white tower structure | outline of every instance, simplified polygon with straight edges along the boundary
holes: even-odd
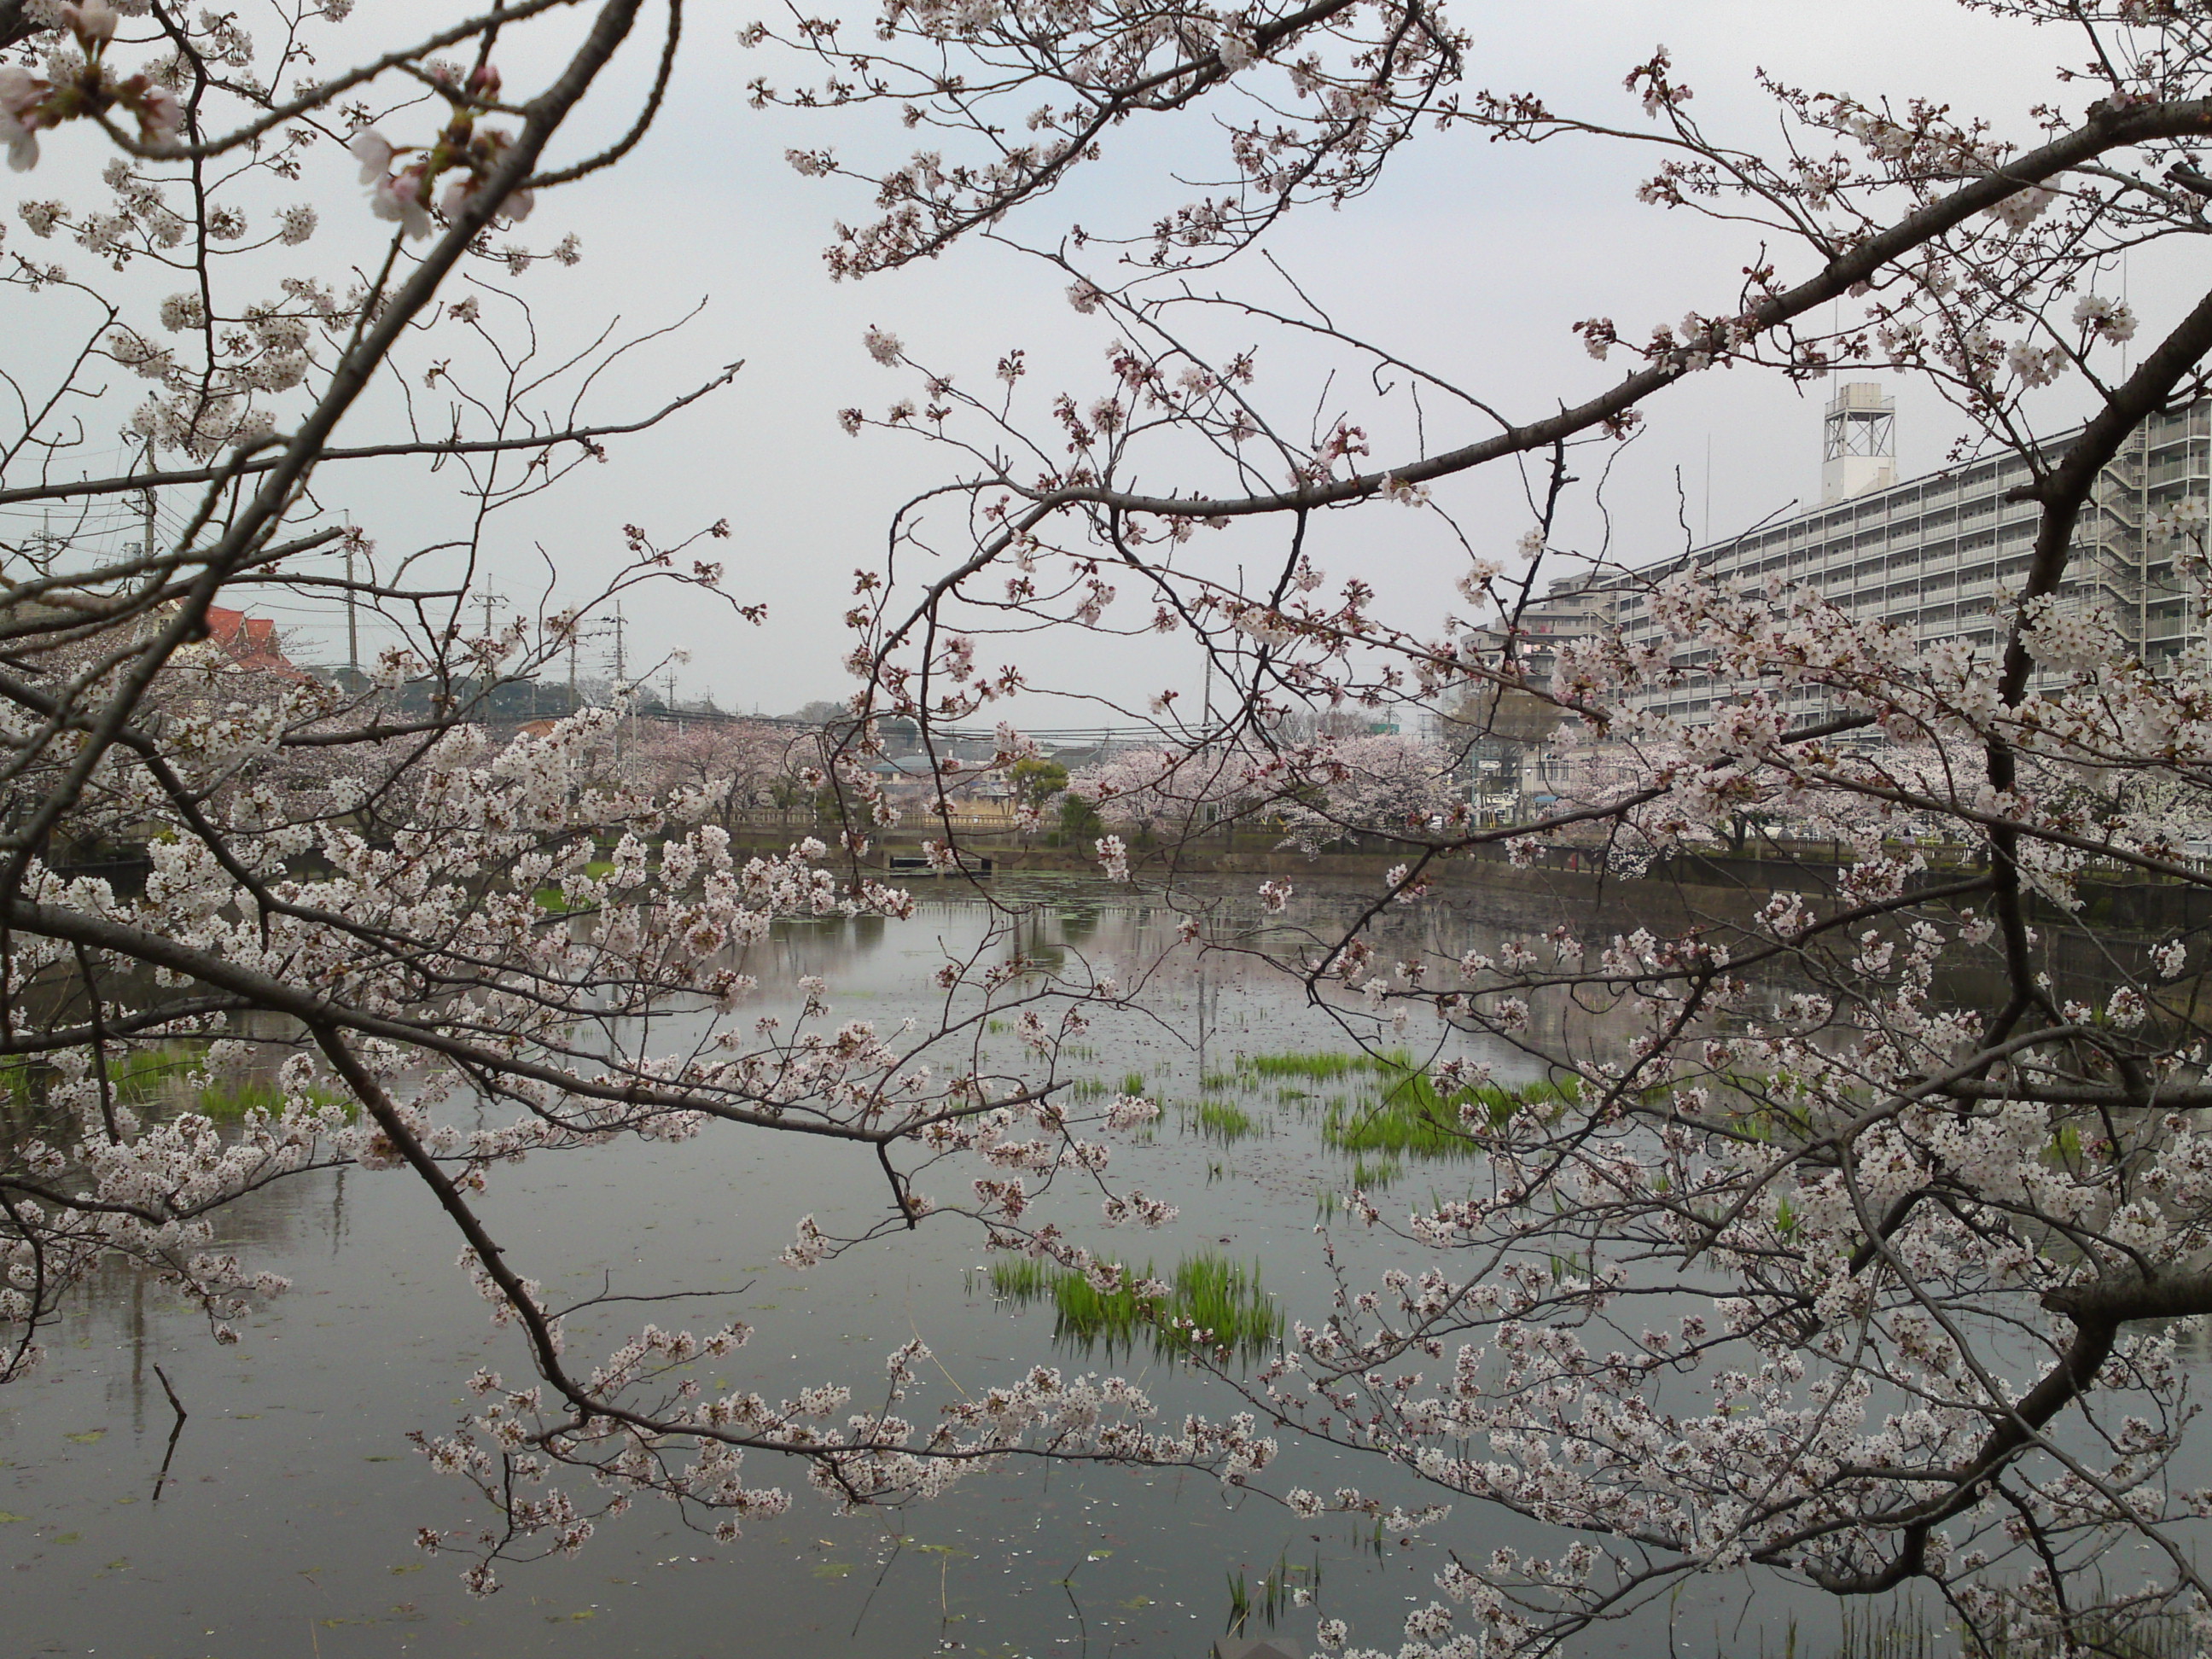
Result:
[[[1885,395],[1879,383],[1858,382],[1842,384],[1826,408],[1823,437],[1822,502],[1832,503],[1895,484],[1895,402]]]

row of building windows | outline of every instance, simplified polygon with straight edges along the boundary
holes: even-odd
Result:
[[[1926,641],[1956,638],[1981,649],[1994,647],[1999,635],[1990,608],[1998,594],[2025,579],[2039,519],[2035,503],[2005,499],[2032,474],[2016,456],[1884,487],[1622,576],[1559,583],[1523,617],[1531,671],[1541,676],[1558,646],[1601,626],[1618,626],[1632,641],[1650,641],[1659,635],[1644,590],[1687,565],[1746,598],[1763,592],[1771,582],[1810,587],[1855,616],[1911,629]],[[2200,611],[2183,597],[2170,546],[2148,544],[2144,520],[2188,494],[2204,496],[2212,480],[2212,399],[2148,421],[2105,470],[2080,520],[2060,605],[2073,611],[2099,607],[2151,663],[2167,661],[2201,632]],[[1651,707],[1692,719],[1709,711],[1718,687],[1697,677],[1651,698]],[[2047,459],[2063,455],[2073,434],[2045,447]],[[1707,659],[1700,651],[1676,659],[1692,669]]]

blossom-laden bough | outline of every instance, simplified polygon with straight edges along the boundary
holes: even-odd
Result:
[[[744,1452],[772,1453],[848,1504],[902,1502],[1012,1453],[1186,1463],[1239,1480],[1273,1455],[1248,1416],[1165,1429],[1126,1384],[1034,1372],[930,1423],[896,1417],[918,1352],[900,1356],[874,1408],[841,1420],[850,1384],[828,1381],[789,1402],[702,1399],[669,1370],[744,1340],[646,1330],[593,1364],[567,1352],[568,1322],[485,1227],[480,1195],[524,1158],[716,1132],[835,1139],[881,1176],[880,1233],[945,1211],[1077,1269],[1107,1268],[1025,1211],[1055,1182],[1080,1182],[1112,1218],[1158,1225],[1172,1208],[1106,1183],[1107,1137],[1146,1119],[1149,1102],[1073,1109],[1056,1054],[1121,988],[956,961],[934,1024],[836,1019],[821,981],[759,987],[744,963],[781,919],[906,915],[908,896],[864,874],[842,878],[810,837],[770,855],[737,849],[728,825],[766,794],[787,805],[823,787],[820,745],[724,730],[712,744],[622,740],[638,686],[523,724],[513,711],[550,684],[604,611],[639,583],[684,584],[745,632],[763,613],[722,593],[721,523],[672,538],[632,524],[612,550],[557,550],[536,611],[471,626],[501,514],[732,384],[735,364],[635,413],[586,409],[610,365],[676,327],[566,339],[559,304],[529,289],[582,257],[573,229],[533,245],[494,239],[634,149],[659,113],[681,38],[681,0],[528,0],[494,6],[336,73],[351,8],[337,0],[284,4],[258,43],[237,16],[137,3],[1,6],[0,131],[20,172],[52,165],[64,142],[108,153],[97,203],[27,199],[17,215],[33,241],[73,243],[92,263],[9,253],[11,424],[0,437],[0,504],[39,513],[42,528],[0,551],[0,1383],[41,1363],[43,1330],[102,1262],[127,1261],[202,1310],[217,1342],[283,1282],[224,1244],[223,1212],[276,1183],[343,1165],[416,1181],[455,1234],[464,1272],[522,1340],[526,1387],[480,1380],[485,1415],[454,1438],[422,1437],[431,1468],[483,1480],[499,1523],[422,1541],[467,1553],[475,1589],[495,1588],[497,1560],[582,1544],[597,1509],[562,1483],[663,1495],[730,1524],[785,1500],[738,1479]],[[413,463],[459,485],[456,533],[397,554],[333,508],[354,469]],[[252,612],[303,600],[374,629],[366,659],[311,676]],[[625,54],[644,54],[649,82],[609,144],[575,154],[568,137]],[[795,1215],[792,1261],[811,1266],[851,1246]],[[245,1073],[257,1082],[234,1127],[195,1105]],[[554,56],[534,89],[501,80],[536,29]],[[988,1065],[982,1034],[1001,1018],[1023,1034],[1019,1067]],[[144,401],[108,397],[120,429],[94,442],[80,411],[136,380]],[[572,553],[617,573],[580,599]]]
[[[2203,9],[2177,0],[1981,0],[2014,27],[2058,26],[2068,52],[2015,140],[1948,106],[1771,87],[1785,138],[1770,155],[1712,137],[1663,51],[1625,66],[1627,125],[1467,82],[1476,47],[1433,4],[1108,7],[890,1],[867,42],[797,15],[781,46],[826,78],[756,100],[833,111],[896,104],[940,147],[873,171],[813,149],[801,172],[874,185],[881,216],[840,235],[829,261],[854,276],[1008,240],[1126,127],[1220,111],[1226,160],[1150,223],[1038,238],[1074,315],[1111,326],[1097,388],[1033,397],[1028,355],[1010,348],[981,394],[872,330],[866,349],[912,385],[883,414],[840,413],[945,447],[957,473],[892,527],[890,560],[855,581],[848,660],[862,682],[801,784],[842,812],[834,857],[815,846],[740,860],[699,791],[594,769],[606,714],[489,740],[475,718],[552,665],[596,606],[465,625],[485,535],[501,509],[738,376],[734,366],[653,412],[587,418],[582,394],[612,351],[541,362],[529,339],[531,276],[580,257],[574,236],[494,246],[495,227],[558,216],[564,184],[624,163],[659,115],[684,19],[678,0],[517,0],[328,73],[304,43],[349,24],[342,0],[285,0],[274,46],[161,3],[0,5],[10,162],[27,169],[67,139],[113,150],[99,207],[27,201],[34,240],[66,236],[105,269],[10,255],[9,291],[50,320],[21,390],[0,502],[50,508],[49,530],[9,551],[0,617],[0,1047],[32,1109],[0,1164],[8,1376],[35,1358],[38,1328],[97,1260],[133,1256],[204,1307],[218,1334],[278,1286],[218,1248],[213,1218],[265,1184],[337,1162],[411,1173],[455,1230],[464,1270],[517,1330],[532,1377],[483,1375],[461,1431],[423,1437],[433,1466],[475,1482],[499,1518],[465,1548],[480,1589],[497,1561],[586,1541],[595,1516],[645,1492],[732,1525],[783,1503],[747,1454],[799,1458],[837,1498],[875,1504],[1018,1455],[1201,1466],[1257,1491],[1287,1425],[1575,1535],[1545,1557],[1460,1559],[1407,1622],[1401,1653],[1542,1652],[1686,1578],[1770,1570],[1843,1595],[1936,1585],[1975,1643],[2069,1652],[2212,1620],[2189,1528],[2209,1506],[2169,1475],[2192,1412],[2175,1345],[2212,1310],[2211,1108],[2190,940],[2101,939],[2077,920],[2114,871],[2191,892],[2209,880],[2191,848],[2212,786],[2212,659],[2199,647],[2155,672],[2069,587],[2085,504],[2145,418],[2204,392],[2212,296],[2166,313],[2113,294],[2108,264],[2207,230],[2212,38]],[[796,1018],[746,1023],[732,949],[787,914],[897,913],[862,860],[908,808],[870,767],[888,720],[911,721],[935,776],[932,858],[957,868],[965,781],[1037,757],[1006,720],[980,763],[945,732],[1034,690],[1030,635],[1186,639],[1207,664],[1208,692],[1081,689],[1121,718],[1153,721],[1149,775],[1091,778],[1108,874],[1176,880],[1176,858],[1225,820],[1385,853],[1382,878],[1348,927],[1302,923],[1277,876],[1246,928],[1188,896],[1182,944],[1268,953],[1363,1036],[1434,1042],[1429,1085],[1480,1172],[1465,1194],[1387,1220],[1433,1258],[1334,1307],[1244,1389],[1250,1409],[1167,1430],[1127,1384],[1037,1370],[930,1422],[908,1419],[920,1353],[898,1354],[875,1391],[705,1398],[688,1374],[745,1334],[646,1329],[594,1364],[487,1229],[476,1195],[517,1158],[622,1136],[800,1133],[847,1141],[884,1176],[876,1231],[953,1212],[1103,1287],[1125,1272],[1036,1210],[1052,1182],[1082,1183],[1113,1224],[1171,1212],[1105,1183],[1106,1138],[1154,1109],[1116,1100],[1094,1128],[1073,1112],[1055,1050],[1138,986],[1058,983],[984,954],[946,964],[933,1030],[830,1024],[827,987],[788,987]],[[1918,377],[2025,463],[2036,527],[2018,588],[1997,609],[1990,647],[1921,641],[1786,591],[1647,583],[1657,645],[1597,630],[1549,651],[1531,604],[1577,544],[1581,477],[1596,477],[1678,380],[1723,368],[1804,379],[1881,364]],[[1596,389],[1474,390],[1367,339],[1271,265],[1266,290],[1225,287],[1287,214],[1372,190],[1416,131],[1515,144],[1634,143],[1653,206],[1706,216],[1740,239],[1706,305],[1656,324],[1583,319],[1577,365],[1626,361]],[[1826,840],[1848,855],[1799,864],[1769,899],[1695,919],[1594,930],[1581,919],[1444,960],[1382,925],[1496,851],[1523,869],[1559,850],[1615,876],[1718,848]],[[216,610],[273,592],[366,605],[408,643],[328,684],[225,657]],[[419,458],[454,466],[468,512],[462,533],[411,559],[328,520],[315,489],[353,462]],[[1351,508],[1435,527],[1464,550],[1465,616],[1390,621],[1382,572],[1331,584],[1331,544]],[[283,1049],[282,1105],[219,1133],[198,1115],[155,1115],[127,1088],[135,1054]],[[1495,823],[1437,793],[1447,767],[1370,729],[1434,705],[1462,761],[1535,749],[1552,787]],[[141,376],[127,446],[143,459],[112,476],[67,477],[78,395]],[[1453,516],[1455,479],[1523,462],[1533,526],[1492,545]],[[648,60],[622,137],[567,160],[569,119],[625,51]],[[2143,526],[2171,550],[2174,593],[2203,616],[2204,512],[2188,501]],[[643,526],[616,586],[673,580],[719,592],[720,569]],[[565,58],[521,98],[495,69],[525,31],[567,21]],[[301,255],[336,215],[392,226],[357,273]],[[1273,360],[1291,338],[1358,374],[1318,402]],[[633,1016],[682,1005],[707,1034],[680,1054],[641,1050]],[[1486,1088],[1468,1038],[1522,1051],[1553,1086]],[[1205,556],[1224,532],[1281,535],[1257,580]],[[1027,1058],[1008,1071],[981,1063],[982,1022],[1009,1016]],[[145,847],[143,894],[86,868],[116,845]],[[787,1260],[823,1263],[852,1243],[802,1218]],[[1352,1490],[1278,1494],[1294,1513],[1378,1510]],[[1652,712],[1669,687],[1704,685],[1718,707],[1692,723]],[[2051,445],[2044,410],[2071,388],[2086,424]],[[340,422],[394,408],[380,441],[336,442]],[[247,252],[299,258],[295,272],[256,289]],[[981,1164],[958,1199],[931,1195],[932,1171]],[[2119,1540],[2147,1545],[2135,1578],[2101,1571]],[[288,1037],[241,1036],[243,1014],[282,1015]]]
[[[2048,98],[1984,121],[1948,102],[1765,83],[1784,137],[1759,149],[1714,137],[1670,53],[1624,64],[1630,118],[1616,123],[1462,82],[1479,52],[1431,6],[929,11],[893,0],[867,47],[803,16],[791,42],[830,64],[806,90],[757,95],[825,107],[895,100],[937,148],[872,169],[830,148],[793,153],[802,173],[871,178],[884,216],[831,248],[841,275],[928,257],[970,225],[1042,260],[1102,335],[1098,384],[1034,392],[1030,355],[1010,349],[982,391],[884,335],[869,349],[914,385],[841,423],[939,447],[957,478],[909,504],[851,613],[856,714],[941,726],[1049,689],[1158,733],[1070,781],[1111,872],[1176,886],[1247,828],[1322,849],[1356,834],[1389,865],[1347,927],[1300,919],[1281,874],[1237,908],[1176,892],[1207,947],[1267,955],[1370,1043],[1430,1045],[1430,1089],[1480,1170],[1468,1192],[1396,1217],[1354,1193],[1350,1216],[1434,1255],[1431,1267],[1355,1284],[1257,1382],[1222,1376],[1261,1412],[1469,1500],[1564,1530],[1557,1552],[1459,1558],[1402,1632],[1405,1656],[1551,1651],[1595,1622],[1659,1607],[1691,1576],[1753,1569],[1850,1598],[1927,1583],[1978,1651],[2077,1653],[2212,1638],[2212,1596],[2193,1552],[2212,1502],[2174,1475],[2195,1413],[2179,1352],[2212,1309],[2201,941],[2188,936],[2212,805],[2212,675],[2202,497],[2143,513],[2131,435],[2211,390],[2212,297],[2184,259],[2212,226],[2212,19],[2171,0],[1988,0],[1968,9],[2064,43]],[[1942,641],[1791,583],[1623,568],[1607,538],[1607,474],[1677,381],[1726,368],[1806,382],[1854,367],[1910,375],[1957,410],[1960,460],[2014,459],[2033,534],[1987,614]],[[1508,154],[1518,143],[1632,145],[1650,157],[1642,200],[1711,221],[1717,289],[1680,320],[1573,322],[1575,354],[1627,368],[1601,385],[1478,387],[1425,362],[1418,338],[1370,337],[1266,245],[1281,211],[1357,193],[1419,120]],[[1142,229],[1033,232],[1042,196],[1107,156],[1120,126],[1219,88],[1265,116],[1224,115],[1232,168]],[[1493,855],[1524,888],[1562,871],[1566,920],[1455,960],[1392,920]],[[1436,715],[1458,781],[1527,765],[1537,787],[1379,812],[1337,748]],[[1024,640],[1068,632],[1189,639],[1206,685],[1046,685]],[[1394,619],[1389,528],[1349,529],[1358,508],[1462,550],[1463,613]],[[2180,605],[2185,648],[2154,662],[2130,620],[2100,612],[2089,563],[2100,539],[2140,538],[2146,599]],[[1554,635],[1547,585],[1584,572],[1638,597],[1650,627]],[[1474,531],[1455,514],[1454,481],[1494,465],[1521,467],[1531,527]],[[2176,276],[2185,297],[2155,306],[2115,290],[2122,255]],[[1502,1096],[1477,1055],[1504,1048],[1549,1085]],[[1758,890],[1731,903],[1679,883],[1699,861]],[[2089,921],[2130,885],[2148,908],[2124,933]],[[918,32],[952,46],[900,78],[898,47]]]

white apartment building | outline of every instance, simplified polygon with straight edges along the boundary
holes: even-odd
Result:
[[[1541,674],[1550,644],[1611,623],[1632,639],[1657,637],[1644,590],[1687,563],[1743,593],[1763,592],[1772,579],[1816,591],[1857,618],[1883,620],[1930,644],[1953,639],[1994,650],[2002,635],[1992,599],[2024,580],[2038,520],[2035,502],[2007,501],[2008,492],[2030,477],[2026,461],[2009,455],[1896,483],[1893,404],[1875,384],[1840,386],[1824,418],[1823,501],[1818,508],[1622,576],[1560,582],[1526,614],[1529,667]],[[2147,545],[2144,519],[2190,493],[2203,497],[2212,479],[2212,399],[2148,421],[2104,470],[2076,526],[2075,553],[2059,596],[2063,607],[2102,610],[2154,669],[2203,630],[2183,580],[2177,580],[2171,545]],[[1649,702],[1692,722],[1729,693],[1728,685],[1692,676]],[[2054,437],[2045,453],[2062,454],[2075,433]],[[1820,714],[1817,691],[1802,699],[1807,717]],[[1693,668],[1704,653],[1692,651],[1676,660]]]

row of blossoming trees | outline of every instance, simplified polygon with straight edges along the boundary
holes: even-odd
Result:
[[[1177,850],[1219,825],[1250,824],[1310,854],[1327,848],[1389,848],[1449,818],[1465,821],[1464,791],[1449,747],[1389,732],[1291,741],[1272,732],[1265,744],[1233,741],[1188,747],[1143,747],[1115,753],[1070,775],[1066,791],[1103,825]]]
[[[510,0],[416,38],[377,37],[344,0],[280,0],[259,36],[165,3],[0,3],[0,131],[19,173],[82,155],[62,196],[24,200],[4,270],[11,343],[0,505],[38,509],[46,527],[7,545],[0,602],[0,1048],[35,1099],[0,1154],[0,1379],[40,1359],[41,1330],[94,1266],[126,1257],[205,1308],[216,1338],[279,1285],[216,1243],[224,1207],[272,1183],[344,1164],[407,1172],[514,1342],[514,1380],[479,1376],[482,1413],[430,1450],[502,1517],[470,1551],[473,1583],[496,1561],[576,1547],[601,1510],[650,1493],[734,1531],[783,1490],[747,1483],[763,1453],[854,1504],[939,1491],[964,1472],[1017,1454],[1190,1465],[1264,1489],[1264,1419],[1395,1464],[1465,1514],[1494,1504],[1563,1530],[1559,1551],[1457,1558],[1403,1651],[1541,1651],[1692,1577],[1747,1569],[1859,1597],[1921,1579],[2008,1653],[2117,1649],[2177,1620],[2212,1638],[2212,1599],[2191,1551],[2211,1498],[2175,1480],[2191,1412],[2176,1324],[2212,1314],[2212,1096],[2179,939],[2118,940],[2092,971],[2048,949],[2100,872],[2191,893],[2207,881],[2183,850],[2212,785],[2212,667],[2200,650],[2154,675],[2108,623],[2058,603],[2099,472],[2146,417],[2203,391],[2212,294],[2137,318],[2100,274],[2117,252],[2147,261],[2207,231],[2212,16],[2185,0],[1973,0],[2064,56],[2047,97],[1984,125],[1940,102],[1769,88],[1785,137],[1770,152],[1708,137],[1664,52],[1625,66],[1626,125],[1485,88],[1473,46],[1428,0],[1103,5],[888,2],[864,27],[796,15],[746,37],[780,66],[753,88],[821,112],[821,146],[789,159],[831,190],[864,179],[879,216],[840,230],[836,275],[860,277],[1042,225],[1030,250],[1109,341],[1096,387],[1033,392],[1018,350],[988,396],[877,331],[866,343],[912,384],[883,413],[835,416],[946,449],[948,486],[905,508],[849,615],[857,720],[808,787],[841,802],[836,849],[736,858],[706,793],[599,775],[589,758],[614,714],[495,745],[470,723],[483,688],[554,668],[596,604],[568,602],[503,628],[471,630],[477,556],[507,511],[629,433],[679,421],[734,372],[674,389],[659,409],[586,412],[593,374],[621,342],[552,356],[533,332],[530,285],[579,257],[564,185],[627,164],[684,63],[681,0]],[[1164,1425],[1121,1383],[1043,1370],[939,1413],[909,1398],[922,1356],[902,1349],[872,1395],[705,1396],[687,1367],[745,1338],[651,1328],[609,1354],[569,1351],[562,1321],[485,1222],[477,1197],[501,1164],[613,1139],[801,1133],[848,1142],[884,1179],[879,1229],[976,1226],[1116,1284],[1121,1269],[1030,1206],[1057,1176],[1109,1164],[1107,1138],[1149,1115],[1130,1099],[1086,1120],[1064,1091],[1055,1048],[1110,986],[971,973],[949,962],[936,1030],[824,1029],[820,987],[794,1023],[755,1026],[744,947],[787,914],[901,914],[908,900],[866,874],[896,811],[865,734],[910,720],[934,756],[950,724],[1019,714],[1040,632],[1169,635],[1212,665],[1202,710],[1160,687],[1146,775],[1111,779],[1120,800],[1301,822],[1318,846],[1351,830],[1395,854],[1370,903],[1320,941],[1274,957],[1342,1017],[1431,1037],[1446,1100],[1480,1080],[1470,1039],[1523,1050],[1556,1087],[1465,1109],[1478,1175],[1463,1193],[1388,1218],[1360,1199],[1352,1213],[1432,1253],[1304,1326],[1243,1389],[1260,1409]],[[1691,573],[1653,595],[1668,637],[1656,647],[1600,635],[1539,684],[1519,618],[1567,542],[1576,475],[1592,476],[1680,380],[1721,367],[1809,379],[1840,362],[1883,364],[1948,398],[1975,442],[2027,460],[2039,518],[1994,648],[1931,650],[1812,596],[1717,592]],[[1355,210],[1417,133],[1500,165],[1521,142],[1630,143],[1653,160],[1644,199],[1713,218],[1726,251],[1710,300],[1677,324],[1577,323],[1589,380],[1483,398],[1327,314],[1238,298],[1285,216]],[[1595,833],[1638,865],[1750,814],[1828,824],[1855,851],[1728,924],[1584,938],[1572,924],[1456,961],[1377,953],[1365,924],[1491,848]],[[1301,716],[1547,702],[1593,755],[1576,797],[1543,817],[1482,827],[1357,742],[1285,739]],[[1323,572],[1344,515],[1404,513],[1454,531],[1454,481],[1527,460],[1537,522],[1466,539],[1463,617],[1386,615],[1376,582]],[[195,654],[213,607],[281,597],[373,607],[397,641],[364,681],[234,696]],[[1127,234],[1050,234],[1047,199],[1128,128],[1212,117],[1219,166]],[[281,1065],[283,1103],[220,1133],[198,1115],[145,1111],[121,1085],[132,1054],[204,1042],[207,1062]],[[413,558],[322,503],[350,471],[439,465],[462,491],[453,532]],[[722,527],[639,527],[605,599],[641,580],[720,592]],[[155,848],[143,896],[56,868],[56,848],[134,838]],[[1736,689],[1694,727],[1650,712],[1691,656]],[[633,1046],[659,1007],[727,1016],[682,1055]],[[930,147],[900,163],[846,160],[896,106]],[[2154,528],[2202,615],[2203,514]],[[1899,812],[1968,856],[1935,877],[1883,836]],[[1249,584],[1204,556],[1220,533],[1267,535],[1271,562]],[[1315,400],[1262,343],[1294,338],[1344,374]],[[977,1064],[976,1030],[1018,1007],[1026,1062]],[[1547,1002],[1633,1029],[1612,1046],[1532,1016]],[[1195,896],[1182,949],[1249,949]],[[2062,447],[2041,415],[2056,384],[2087,418]],[[790,1259],[815,1265],[849,1243],[801,1222]],[[1372,1506],[1349,1491],[1276,1494],[1300,1513]],[[1115,1192],[1104,1219],[1157,1222],[1164,1206]],[[1952,994],[1960,959],[1996,965],[1972,996]],[[1015,720],[987,764],[1033,757]]]

